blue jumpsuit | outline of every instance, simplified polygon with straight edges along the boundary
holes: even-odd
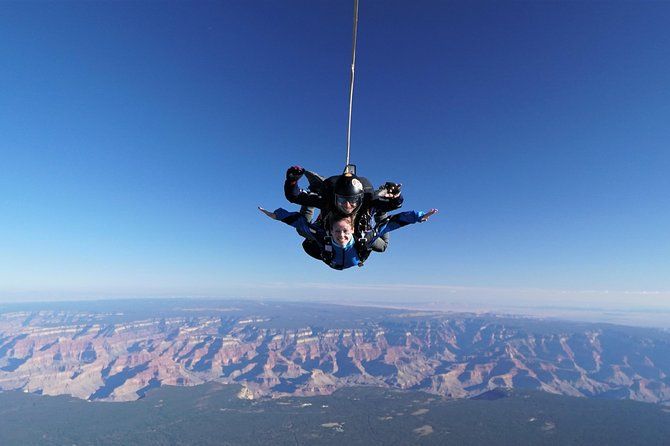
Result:
[[[326,240],[328,233],[320,226],[309,223],[303,215],[297,212],[290,212],[282,208],[278,208],[274,212],[277,219],[295,228],[299,233],[307,238],[315,241],[323,251],[328,244]],[[407,225],[420,222],[425,213],[420,211],[408,211],[392,215],[375,227],[375,232],[366,242],[368,249],[376,239],[389,232]],[[355,245],[353,236],[346,246],[341,246],[334,242],[331,244],[333,253],[329,266],[339,270],[357,266],[362,263]]]

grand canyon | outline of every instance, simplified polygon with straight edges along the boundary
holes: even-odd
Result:
[[[498,388],[532,389],[557,394],[594,398],[625,399],[670,405],[670,333],[658,329],[525,318],[487,314],[431,312],[304,303],[196,300],[131,301],[10,305],[0,306],[0,390],[14,390],[47,395],[68,395],[87,400],[128,401],[139,399],[153,388],[167,385],[190,386],[211,382],[240,385],[239,398],[254,399],[269,397],[330,395],[336,390],[356,386],[417,390],[452,398],[471,398]]]

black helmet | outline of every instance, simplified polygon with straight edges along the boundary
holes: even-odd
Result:
[[[356,176],[346,172],[337,179],[334,186],[335,206],[338,211],[346,215],[350,215],[356,211],[362,204],[365,190],[361,180]]]

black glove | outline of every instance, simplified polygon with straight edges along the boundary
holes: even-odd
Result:
[[[286,174],[286,178],[288,181],[295,182],[297,181],[303,176],[305,169],[300,166],[295,165],[297,166],[292,166],[287,170]]]
[[[396,195],[400,193],[400,190],[402,186],[400,183],[386,182],[383,187],[390,195]]]

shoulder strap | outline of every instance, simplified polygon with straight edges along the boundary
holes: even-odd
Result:
[[[328,265],[332,268],[340,270],[343,268],[339,265],[334,265],[334,253],[332,239],[330,235],[324,237],[322,253],[322,260]]]
[[[355,241],[355,247],[359,260],[358,267],[362,267],[372,251],[367,244],[369,240],[365,237],[362,237]]]

